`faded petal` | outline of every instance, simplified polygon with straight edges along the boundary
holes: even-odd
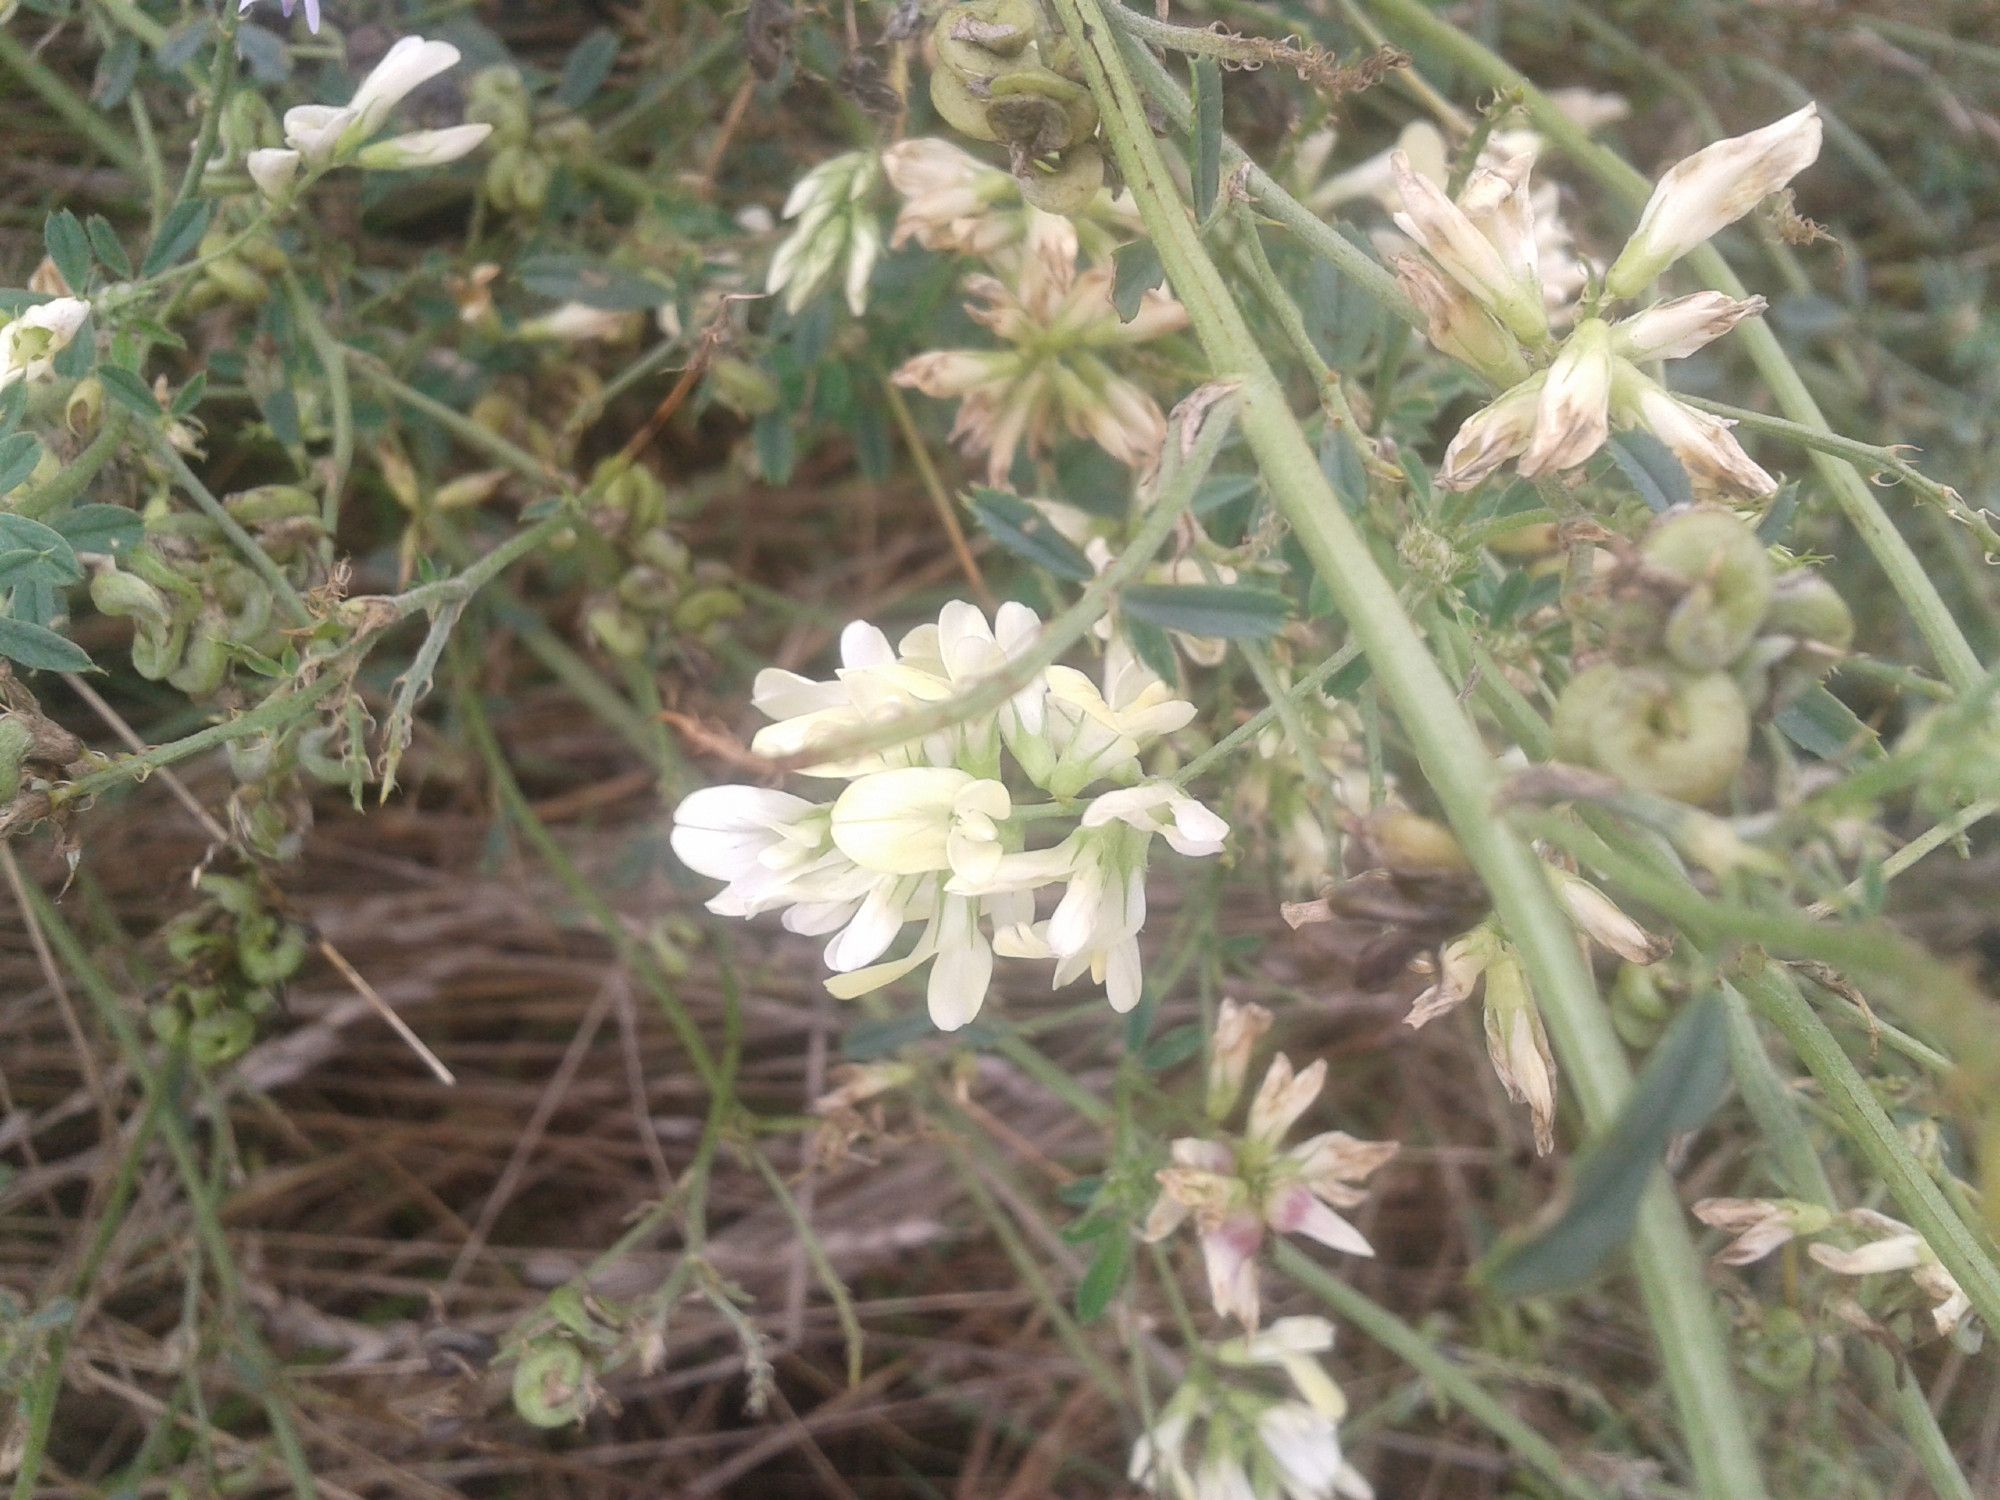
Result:
[[[1441,488],[1453,491],[1468,490],[1507,461],[1524,453],[1536,428],[1538,410],[1547,376],[1541,372],[1513,387],[1465,421],[1447,449],[1436,483]]]
[[[375,170],[409,170],[445,165],[460,159],[477,149],[491,134],[492,127],[481,122],[438,129],[410,132],[370,144],[357,153],[354,163],[361,168]]]
[[[1589,319],[1578,326],[1565,343],[1547,374],[1537,405],[1533,432],[1519,463],[1520,473],[1530,477],[1566,470],[1584,462],[1608,440],[1612,371],[1609,328],[1599,319]]]
[[[1296,1073],[1288,1057],[1280,1053],[1273,1060],[1251,1105],[1246,1130],[1248,1139],[1267,1145],[1276,1145],[1317,1098],[1324,1085],[1327,1065],[1323,1059],[1317,1060],[1306,1069]]]
[[[1607,275],[1606,288],[1613,297],[1635,295],[1682,255],[1740,218],[1818,158],[1823,132],[1815,104],[1810,104],[1761,129],[1711,144],[1675,165],[1660,180],[1632,236]]]
[[[1614,352],[1622,358],[1638,362],[1684,358],[1729,332],[1741,322],[1764,312],[1768,304],[1760,295],[1738,300],[1716,291],[1704,291],[1657,304],[1612,326]]]

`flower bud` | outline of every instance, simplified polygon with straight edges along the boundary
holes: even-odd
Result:
[[[1776,493],[1777,481],[1750,458],[1730,432],[1733,422],[1705,413],[1683,403],[1628,364],[1617,367],[1612,400],[1621,424],[1646,428],[1673,452],[1687,473],[1697,494],[1739,494],[1752,499],[1764,499]]]
[[[1505,1091],[1512,1100],[1529,1106],[1538,1156],[1553,1150],[1556,1066],[1524,970],[1510,949],[1504,949],[1487,965],[1484,1022],[1489,1058]]]
[[[1581,877],[1554,866],[1546,867],[1560,900],[1577,928],[1600,946],[1636,965],[1657,963],[1672,951],[1673,941],[1645,930],[1602,891]]]
[[[1606,277],[1606,290],[1614,298],[1633,297],[1683,255],[1747,213],[1767,196],[1781,188],[1818,157],[1822,132],[1816,104],[1810,104],[1759,130],[1711,144],[1678,163],[1661,178],[1634,232]]]
[[[1274,1020],[1269,1010],[1253,1003],[1243,1005],[1228,997],[1221,1002],[1209,1048],[1205,1102],[1207,1117],[1219,1121],[1231,1112],[1241,1095],[1252,1053]]]
[[[1739,300],[1716,291],[1704,291],[1657,304],[1612,326],[1613,350],[1618,357],[1635,362],[1684,358],[1731,331],[1740,322],[1761,314],[1768,305],[1761,295]]]

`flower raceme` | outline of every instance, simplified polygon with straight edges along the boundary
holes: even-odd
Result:
[[[795,184],[783,208],[782,217],[795,225],[775,254],[767,274],[766,291],[781,296],[786,310],[795,314],[838,276],[846,304],[857,318],[866,311],[869,282],[884,244],[881,226],[871,202],[882,174],[873,153],[856,151],[837,156],[810,171]]]
[[[1143,984],[1138,939],[1145,916],[1145,877],[1155,836],[1188,858],[1214,855],[1222,849],[1228,824],[1172,783],[1145,779],[1141,757],[1156,740],[1184,726],[1195,712],[1114,641],[1100,683],[1065,667],[1032,674],[996,709],[884,748],[845,753],[829,750],[971,689],[1031,649],[1042,624],[1024,605],[1004,604],[992,621],[970,604],[955,603],[897,642],[861,621],[843,631],[837,673],[827,682],[769,668],[753,684],[753,703],[774,720],[752,742],[758,754],[807,761],[801,775],[847,783],[829,802],[753,786],[712,786],[689,795],[675,810],[671,846],[685,866],[725,885],[707,904],[717,914],[751,917],[776,910],[790,932],[826,938],[827,989],[840,998],[854,998],[928,966],[927,1005],[935,1025],[956,1030],[979,1013],[997,956],[1053,961],[1055,987],[1089,973],[1121,1012],[1137,1004]],[[1058,800],[1025,817],[1016,797],[1029,787]],[[899,957],[886,957],[913,925],[918,936]],[[1054,825],[1060,836],[1028,846],[1029,833]],[[1046,917],[1037,914],[1037,894],[1059,890]],[[1075,814],[1066,830],[1048,814],[1071,812]]]
[[[1468,489],[1512,459],[1528,478],[1570,471],[1599,451],[1614,428],[1646,429],[1675,453],[1699,493],[1763,499],[1776,492],[1776,480],[1747,456],[1725,422],[1682,402],[1640,369],[1643,364],[1686,357],[1766,308],[1762,297],[1735,299],[1710,291],[1666,301],[1614,322],[1599,315],[1601,305],[1637,296],[1675,261],[1781,188],[1817,158],[1822,130],[1812,104],[1762,129],[1706,147],[1665,173],[1596,299],[1586,300],[1569,335],[1555,345],[1541,280],[1528,154],[1475,167],[1455,201],[1400,152],[1390,162],[1403,207],[1395,221],[1426,253],[1398,261],[1396,275],[1424,318],[1433,345],[1505,389],[1497,399],[1466,421],[1447,449],[1438,483],[1446,489]]]
[[[459,49],[445,42],[406,36],[394,44],[344,106],[301,105],[287,111],[283,120],[286,147],[250,151],[245,167],[266,197],[280,199],[294,191],[302,171],[315,173],[348,164],[369,170],[407,170],[448,164],[474,151],[492,133],[490,124],[469,124],[411,132],[377,141],[373,139],[397,104],[418,87],[459,63]]]

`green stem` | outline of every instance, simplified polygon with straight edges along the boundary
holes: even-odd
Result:
[[[330,671],[292,692],[271,696],[254,709],[170,743],[114,759],[109,764],[59,788],[58,803],[94,796],[128,780],[142,779],[152,771],[241,738],[284,727],[312,710],[321,700],[345,685],[348,679],[341,673]]]
[[[241,11],[237,6],[224,5],[221,12],[215,57],[205,84],[202,118],[186,169],[173,200],[160,222],[196,193],[213,154],[224,109],[235,81],[238,64],[236,38]]]
[[[1418,0],[1369,0],[1375,10],[1406,35],[1439,52],[1486,86],[1517,93],[1537,130],[1633,210],[1643,206],[1653,186],[1641,173],[1564,116],[1559,107],[1507,62]],[[1942,673],[1962,692],[1971,689],[1984,675],[1977,657],[1923,565],[1851,463],[1829,452],[1814,450],[1811,461],[1851,525],[1869,549],[1930,648]],[[1785,415],[1808,429],[1830,431],[1819,407],[1773,331],[1761,320],[1750,320],[1739,329],[1743,347]],[[1687,264],[1709,286],[1741,300],[1749,292],[1712,243],[1690,252]]]
[[[1316,1263],[1307,1253],[1289,1242],[1279,1242],[1272,1255],[1277,1268],[1308,1289],[1337,1314],[1421,1374],[1442,1398],[1456,1405],[1500,1439],[1522,1463],[1547,1479],[1561,1494],[1576,1500],[1605,1500],[1606,1492],[1573,1471],[1559,1450],[1481,1386],[1475,1378],[1436,1346],[1433,1340]]]
[[[1107,136],[1166,272],[1218,376],[1242,381],[1240,422],[1270,491],[1370,662],[1460,843],[1488,889],[1529,974],[1584,1116],[1593,1127],[1609,1123],[1630,1086],[1631,1073],[1570,927],[1532,849],[1492,811],[1502,780],[1470,719],[1329,483],[1258,344],[1197,232],[1147,120],[1145,107],[1100,0],[1055,0],[1099,109]],[[1690,1237],[1664,1184],[1648,1195],[1634,1254],[1703,1492],[1716,1500],[1751,1500],[1765,1493],[1740,1399],[1727,1369],[1723,1331],[1707,1296]]]
[[[1887,1187],[1906,1218],[1966,1294],[1987,1328],[2000,1328],[2000,1267],[1969,1225],[1955,1211],[1908,1145],[1838,1040],[1783,972],[1767,964],[1740,976],[1739,985],[1757,1011],[1778,1030],[1819,1084],[1858,1149]]]

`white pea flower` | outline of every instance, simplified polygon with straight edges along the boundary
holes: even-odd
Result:
[[[905,201],[896,219],[890,244],[899,246],[913,239],[926,249],[972,255],[1012,269],[1042,210],[1025,203],[1013,174],[976,158],[948,140],[923,138],[897,142],[882,152],[882,171]],[[1064,216],[1077,232],[1082,250],[1094,260],[1107,259],[1118,243],[1128,240],[1142,228],[1131,195],[1100,190],[1080,212]]]
[[[1794,1199],[1744,1199],[1711,1197],[1693,1203],[1692,1211],[1704,1224],[1736,1236],[1715,1258],[1717,1265],[1745,1265],[1761,1260],[1792,1240],[1817,1234],[1832,1226],[1836,1216],[1826,1207]]]
[[[309,30],[315,34],[319,31],[321,17],[320,0],[304,0],[304,8]],[[288,19],[298,7],[299,0],[281,0],[282,12]],[[239,14],[248,12],[259,0],[239,0]]]
[[[834,804],[830,821],[834,844],[861,868],[881,873],[904,875],[947,870],[976,882],[991,877],[1003,852],[998,829],[1012,812],[1008,789],[998,781],[977,779],[961,769],[942,767],[914,767],[873,773],[851,783]]]
[[[1840,1216],[1840,1222],[1877,1236],[1850,1251],[1820,1242],[1807,1247],[1812,1260],[1837,1274],[1858,1276],[1908,1271],[1916,1287],[1932,1301],[1932,1319],[1939,1335],[1951,1335],[1972,1310],[1969,1297],[1920,1234],[1900,1221],[1871,1210],[1854,1209]]]
[[[1614,297],[1634,297],[1684,254],[1740,218],[1818,159],[1823,131],[1816,104],[1810,104],[1756,131],[1710,144],[1672,167],[1661,179],[1641,215],[1640,222],[1606,277],[1606,289]]]
[[[304,162],[300,151],[287,148],[260,148],[250,151],[246,158],[246,168],[254,184],[266,198],[277,200],[288,195]]]
[[[880,177],[880,166],[872,153],[858,151],[842,154],[812,169],[795,184],[783,208],[783,218],[797,222],[772,259],[765,288],[774,295],[782,293],[785,310],[796,313],[838,275],[847,306],[856,317],[866,311],[869,281],[884,244],[881,228],[871,201]]]
[[[1258,1257],[1267,1231],[1302,1234],[1343,1253],[1372,1257],[1373,1250],[1357,1229],[1337,1210],[1357,1206],[1366,1196],[1360,1185],[1398,1152],[1397,1143],[1363,1141],[1339,1131],[1322,1133],[1284,1150],[1282,1140],[1323,1090],[1326,1069],[1322,1060],[1299,1072],[1282,1053],[1273,1060],[1253,1101],[1242,1136],[1231,1139],[1179,1138],[1170,1144],[1171,1164],[1156,1174],[1162,1190],[1142,1228],[1143,1239],[1160,1241],[1192,1218],[1196,1226],[1215,1310],[1254,1330],[1259,1322]]]
[[[1125,640],[1116,638],[1107,649],[1101,688],[1082,672],[1066,667],[1051,667],[1048,672],[1048,737],[1059,753],[1047,775],[1035,778],[1057,797],[1073,797],[1100,779],[1127,779],[1136,773],[1138,756],[1151,741],[1185,727],[1195,717],[1194,705],[1180,698],[1141,661]]]
[[[1417,1029],[1467,1001],[1483,979],[1485,985],[1483,1022],[1490,1063],[1509,1098],[1529,1107],[1538,1155],[1553,1150],[1557,1070],[1526,973],[1512,948],[1485,923],[1445,945],[1439,955],[1437,982],[1416,997],[1404,1023]]]
[[[286,111],[283,123],[289,157],[273,149],[253,153],[252,174],[260,189],[274,198],[289,190],[300,167],[321,170],[351,162],[366,168],[394,170],[441,165],[461,158],[477,148],[491,132],[490,125],[476,124],[415,132],[369,144],[396,105],[422,84],[455,66],[461,58],[457,48],[445,42],[409,37],[398,40],[364,80],[346,106],[302,105]]]
[[[1680,401],[1640,369],[1639,364],[1687,357],[1765,309],[1764,300],[1704,292],[1666,301],[1614,322],[1596,315],[1603,302],[1635,295],[1685,252],[1739,217],[1816,158],[1821,133],[1816,109],[1811,105],[1762,130],[1705,148],[1667,172],[1605,283],[1602,298],[1586,302],[1583,317],[1557,347],[1529,307],[1528,291],[1546,291],[1533,200],[1527,182],[1530,153],[1476,166],[1455,203],[1403,152],[1390,158],[1404,210],[1396,219],[1425,249],[1430,260],[1398,262],[1397,278],[1424,316],[1428,336],[1435,347],[1505,388],[1498,398],[1466,421],[1448,448],[1437,482],[1445,489],[1469,489],[1513,458],[1528,478],[1574,470],[1602,448],[1615,428],[1648,430],[1677,456],[1698,494],[1765,498],[1776,492],[1776,480],[1750,459],[1722,421]]]
[[[17,381],[39,381],[52,377],[54,360],[75,338],[91,312],[91,303],[77,297],[58,297],[22,310],[0,326],[0,391]]]

